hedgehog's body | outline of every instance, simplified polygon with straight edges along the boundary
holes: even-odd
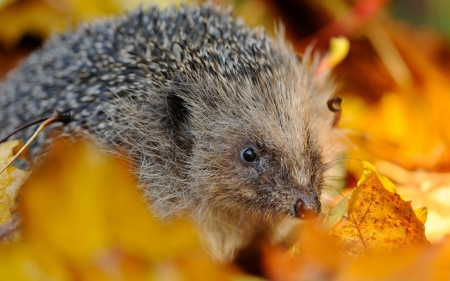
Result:
[[[120,149],[130,154],[134,171],[154,210],[162,218],[188,213],[197,222],[204,236],[207,247],[218,259],[226,260],[232,257],[235,250],[248,243],[257,232],[263,230],[284,237],[286,225],[296,223],[294,217],[315,216],[320,209],[319,196],[324,185],[325,164],[333,154],[331,150],[333,113],[327,110],[326,102],[331,95],[331,87],[314,82],[306,63],[299,63],[294,53],[280,41],[272,41],[262,32],[245,27],[240,21],[232,19],[228,13],[209,6],[163,10],[153,9],[135,12],[121,18],[102,21],[52,39],[39,51],[32,55],[0,85],[0,136],[31,120],[49,115],[55,110],[71,110],[74,121],[65,127],[65,133],[86,135],[114,150]],[[22,138],[31,135],[29,130],[23,133]]]

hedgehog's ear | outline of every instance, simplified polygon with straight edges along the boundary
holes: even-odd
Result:
[[[172,139],[179,145],[188,148],[191,146],[192,140],[192,136],[188,130],[189,116],[190,115],[186,103],[180,95],[174,92],[170,92],[165,95],[165,109],[167,121],[167,126],[171,135]]]

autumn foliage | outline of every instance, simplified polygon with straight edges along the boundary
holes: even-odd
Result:
[[[151,214],[124,163],[79,144],[68,146],[60,146],[22,188],[18,201],[19,211],[22,218],[21,237],[0,246],[0,272],[3,280],[63,280],[231,280],[233,276],[238,276],[238,271],[231,267],[214,265],[203,251],[196,237],[195,231],[187,221],[180,221],[164,224],[157,221]],[[11,151],[11,147],[18,142],[2,145],[0,151]],[[5,172],[6,176],[15,177],[15,170]],[[3,211],[9,211],[9,205],[3,207]]]
[[[288,248],[264,242],[261,249],[260,277],[251,276],[237,265],[216,265],[204,251],[188,219],[161,223],[154,218],[122,161],[81,144],[59,145],[43,165],[28,179],[30,172],[10,166],[0,175],[0,280],[313,280],[450,280],[450,137],[448,128],[450,75],[449,61],[450,47],[443,38],[428,31],[414,29],[389,16],[383,9],[388,1],[376,0],[346,1],[274,1],[266,0],[226,1],[221,4],[235,4],[235,11],[252,24],[264,24],[269,33],[274,31],[273,19],[281,18],[285,25],[287,37],[300,55],[309,43],[316,42],[315,51],[325,53],[324,72],[333,67],[341,85],[338,95],[343,97],[341,122],[342,138],[349,148],[342,158],[342,168],[346,173],[346,183],[338,187],[343,195],[321,221],[304,225],[298,235],[298,243]],[[30,50],[23,47],[23,38],[30,35],[44,41],[51,33],[62,31],[97,17],[120,13],[123,9],[135,7],[138,1],[94,0],[86,1],[10,0],[0,2],[0,77]],[[18,140],[0,144],[0,170],[23,145]],[[328,51],[331,36],[344,35],[350,40],[339,48],[338,53],[344,48],[347,57],[340,52],[338,66]],[[156,1],[160,5],[167,1]]]
[[[397,194],[393,185],[388,179],[378,173],[376,169],[367,162],[362,162],[365,168],[362,179],[358,182],[358,186],[332,210],[327,214],[325,221],[331,228],[331,235],[344,245],[347,253],[356,256],[368,253],[382,253],[391,252],[405,246],[421,244],[427,245],[428,242],[425,237],[425,225],[427,213],[427,208],[421,208],[415,211],[411,208],[411,202],[406,201]]]

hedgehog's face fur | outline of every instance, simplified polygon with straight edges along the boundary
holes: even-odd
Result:
[[[216,208],[223,212],[258,214],[265,218],[277,216],[308,219],[317,217],[321,209],[319,198],[324,184],[324,174],[327,159],[324,150],[332,129],[334,114],[327,109],[327,101],[332,89],[317,89],[322,85],[313,79],[311,74],[296,58],[286,54],[286,57],[274,58],[285,62],[277,61],[278,67],[273,67],[265,72],[247,68],[245,75],[229,77],[225,74],[213,73],[203,68],[188,71],[196,74],[184,79],[179,89],[168,95],[168,102],[178,106],[171,118],[182,118],[182,127],[179,123],[176,129],[180,142],[190,150],[187,160],[193,188],[198,194],[196,203]],[[184,111],[185,117],[179,114]]]
[[[320,212],[321,208],[319,198],[323,184],[323,165],[319,149],[311,142],[303,149],[296,144],[289,147],[282,139],[267,132],[261,132],[261,129],[235,126],[229,125],[227,134],[230,138],[199,144],[194,148],[193,156],[192,169],[204,164],[206,168],[195,172],[196,176],[203,175],[199,177],[200,193],[205,194],[211,205],[218,207],[223,210],[233,210],[250,214],[255,213],[264,215],[264,217],[284,215],[306,219],[315,218]],[[283,134],[282,130],[277,130],[276,134]]]

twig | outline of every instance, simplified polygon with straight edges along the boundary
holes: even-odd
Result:
[[[34,141],[40,132],[47,126],[52,123],[56,121],[60,121],[61,117],[66,118],[66,117],[61,111],[55,110],[52,116],[44,121],[38,128],[36,131],[22,148],[14,156],[5,166],[0,172],[0,174],[7,169],[8,166],[15,161],[24,150],[30,145],[32,141]]]
[[[35,121],[30,122],[20,127],[12,132],[2,139],[1,138],[0,143],[2,143],[4,142],[13,135],[22,130],[39,123],[43,122],[48,119],[50,118],[48,117],[44,117],[46,118],[42,118]],[[67,112],[63,113],[58,121],[60,121],[64,123],[68,123],[70,120],[70,112]]]

